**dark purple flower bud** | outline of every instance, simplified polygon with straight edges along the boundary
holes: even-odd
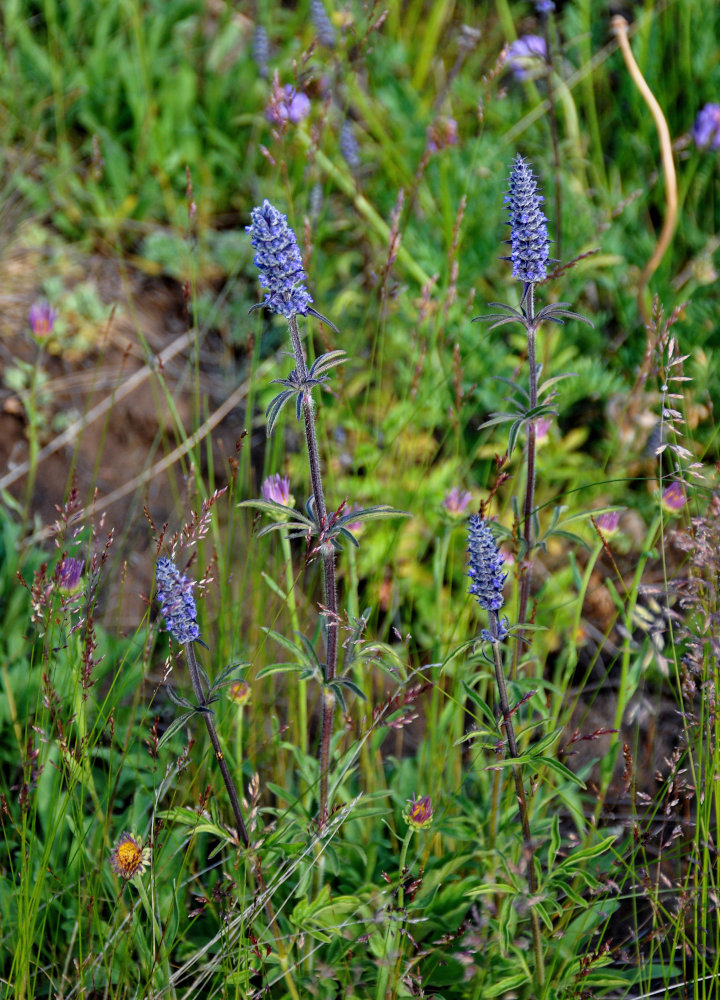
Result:
[[[544,69],[547,61],[547,46],[544,38],[537,35],[525,35],[512,42],[508,48],[506,64],[517,80],[524,80],[531,76],[533,71]]]
[[[157,562],[156,571],[157,599],[161,606],[161,612],[165,620],[167,629],[176,641],[182,644],[190,643],[198,639],[200,634],[196,619],[197,615],[195,602],[192,592],[195,583],[180,572],[171,559],[162,556]]]
[[[504,604],[503,587],[507,574],[503,572],[504,561],[487,521],[480,514],[469,517],[468,568],[467,572],[472,582],[469,591],[476,599],[483,609],[494,612],[500,610]]]
[[[335,30],[328,16],[322,0],[311,0],[310,5],[310,11],[311,19],[317,33],[318,40],[325,46],[332,49],[336,43],[336,35]]]
[[[67,593],[74,593],[80,585],[84,568],[84,560],[67,556],[62,559],[57,568],[56,575],[57,582],[59,589]]]
[[[540,206],[544,199],[537,191],[537,183],[529,164],[518,154],[511,170],[508,191],[504,200],[508,205],[510,233],[511,256],[502,259],[512,261],[512,276],[528,284],[544,280],[547,275],[547,264],[549,260],[549,239],[546,218]]]
[[[51,335],[58,313],[58,311],[50,306],[48,302],[44,301],[40,301],[33,304],[30,308],[28,316],[29,325],[34,336],[39,339],[45,339]]]
[[[305,286],[307,280],[295,235],[288,224],[287,217],[281,213],[266,199],[261,207],[254,208],[251,213],[252,225],[245,228],[251,235],[251,242],[257,252],[253,260],[260,272],[260,284],[269,290],[264,301],[265,307],[284,316],[288,319],[297,314],[305,315],[313,301]]]
[[[716,150],[720,149],[720,105],[713,103],[707,103],[697,115],[692,132],[692,136],[695,143],[699,148],[711,148]]]

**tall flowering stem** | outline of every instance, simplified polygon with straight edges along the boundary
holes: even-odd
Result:
[[[535,312],[534,286],[547,278],[550,242],[547,221],[541,206],[544,199],[537,189],[537,182],[529,164],[518,153],[511,169],[505,201],[508,207],[508,224],[510,228],[510,256],[503,258],[511,263],[513,276],[524,284],[519,310],[502,303],[490,303],[504,312],[478,317],[479,321],[491,322],[491,328],[518,321],[527,332],[528,374],[528,389],[523,404],[515,404],[515,418],[511,434],[510,453],[520,427],[526,430],[526,480],[522,522],[523,543],[521,555],[518,612],[518,620],[521,624],[527,617],[531,585],[532,563],[534,551],[534,506],[535,500],[537,419],[556,413],[549,404],[552,393],[540,402],[539,383],[540,367],[536,359],[536,335],[543,322],[552,321],[562,324],[565,318],[573,318],[589,323],[585,318],[568,309],[568,303],[562,302],[549,305]],[[521,636],[519,632],[514,650],[511,677],[516,677],[519,661]]]
[[[248,228],[256,253],[254,261],[260,272],[260,283],[268,290],[262,306],[284,316],[288,323],[296,369],[288,380],[280,380],[288,390],[278,398],[284,399],[297,394],[297,413],[303,415],[309,462],[314,517],[321,540],[319,547],[322,560],[325,616],[327,640],[324,676],[322,725],[320,752],[319,828],[323,829],[328,817],[328,780],[330,748],[336,697],[331,685],[336,680],[337,664],[337,631],[338,611],[336,581],[335,548],[330,541],[322,541],[328,522],[316,429],[312,388],[323,380],[316,377],[315,368],[308,370],[297,321],[297,315],[313,315],[332,326],[327,319],[311,307],[312,299],[306,289],[306,277],[295,235],[288,223],[287,217],[281,213],[266,199],[262,206],[254,208],[251,214],[252,224]]]
[[[496,681],[503,727],[510,759],[517,759],[519,755],[509,702],[500,645],[502,640],[508,636],[508,625],[507,618],[500,619],[499,612],[504,605],[503,587],[506,576],[503,558],[499,551],[488,522],[480,515],[472,515],[469,520],[468,559],[468,575],[472,581],[469,591],[489,616],[489,630],[482,630],[481,638],[492,645]],[[517,764],[512,764],[512,770],[525,848],[528,861],[528,883],[531,898],[536,896],[538,887],[535,870],[535,854],[531,834],[524,784],[520,768]],[[530,912],[532,926],[537,983],[540,988],[544,982],[544,964],[539,917],[531,905]]]
[[[184,646],[187,658],[191,682],[198,706],[204,707],[206,703],[206,693],[203,688],[199,667],[195,652],[194,643],[200,637],[195,601],[192,593],[194,582],[180,572],[171,559],[163,557],[158,560],[156,570],[157,596],[168,630],[176,641]],[[227,765],[210,710],[201,711],[229,797],[239,838],[247,849],[250,845],[250,840],[235,784]]]

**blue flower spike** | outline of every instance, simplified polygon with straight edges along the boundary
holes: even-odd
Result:
[[[469,519],[468,554],[468,567],[467,572],[472,582],[468,592],[476,598],[480,606],[495,618],[497,625],[497,638],[489,630],[482,630],[481,637],[486,641],[501,641],[508,635],[508,624],[507,617],[500,621],[497,614],[504,604],[503,587],[507,574],[504,570],[504,558],[500,552],[488,522],[480,515],[472,515]]]
[[[196,606],[192,591],[195,583],[179,571],[172,560],[166,557],[162,557],[157,561],[156,572],[157,599],[161,607],[161,612],[165,620],[167,629],[177,642],[183,644],[191,643],[199,639],[200,631],[196,620],[197,616]]]

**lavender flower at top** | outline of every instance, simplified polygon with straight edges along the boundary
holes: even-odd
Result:
[[[182,644],[190,643],[198,639],[200,634],[196,619],[197,615],[195,602],[192,592],[195,583],[180,572],[171,559],[162,556],[157,562],[156,571],[157,598],[161,606],[161,612],[165,619],[167,629],[176,641]]]
[[[298,313],[305,315],[313,301],[305,286],[307,280],[296,238],[288,224],[287,217],[278,211],[266,198],[262,206],[254,208],[251,213],[252,225],[245,228],[251,235],[251,242],[257,252],[253,260],[260,272],[261,285],[270,290],[264,301],[265,307],[289,319]]]
[[[693,140],[700,149],[709,147],[716,150],[720,149],[720,105],[713,103],[706,103],[697,116],[692,131]]]
[[[537,192],[537,183],[529,164],[518,154],[511,170],[508,191],[504,200],[508,205],[510,233],[511,256],[503,258],[513,264],[512,275],[527,284],[531,284],[546,279],[550,243],[547,226],[547,220],[540,206],[544,198]]]
[[[503,588],[507,574],[503,572],[504,561],[487,521],[479,514],[469,517],[468,562],[468,576],[473,581],[468,592],[474,595],[482,608],[496,613],[504,605]]]
[[[547,61],[547,47],[544,37],[537,35],[524,35],[512,42],[507,51],[507,65],[516,80],[524,80],[530,78],[532,69],[543,69]]]

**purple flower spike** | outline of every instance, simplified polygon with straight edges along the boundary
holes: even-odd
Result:
[[[165,619],[167,629],[176,641],[183,645],[197,640],[200,634],[196,619],[197,615],[195,602],[192,592],[195,583],[181,573],[170,558],[161,557],[157,562],[156,571],[157,599],[161,606],[161,612]]]
[[[504,200],[508,206],[510,233],[511,256],[503,258],[513,264],[512,275],[529,285],[546,279],[550,243],[547,226],[547,220],[541,208],[544,197],[537,192],[537,182],[529,164],[518,154],[511,170],[508,191]]]
[[[547,61],[547,47],[544,38],[538,35],[524,35],[510,44],[507,54],[507,65],[516,80],[525,80],[533,75],[532,71],[543,69]]]
[[[28,318],[30,327],[34,336],[39,339],[46,339],[51,335],[58,313],[58,311],[50,306],[48,302],[44,301],[40,301],[33,304],[29,311]]]
[[[288,319],[297,314],[306,315],[313,301],[305,286],[307,280],[296,238],[288,224],[287,217],[281,213],[266,199],[261,207],[254,208],[251,213],[252,225],[245,228],[251,235],[251,242],[256,251],[254,262],[260,272],[260,284],[269,290],[263,304],[271,311],[282,314]]]
[[[475,596],[482,609],[497,612],[504,605],[503,586],[507,574],[503,572],[504,561],[487,521],[477,514],[469,517],[468,562],[468,575],[472,581],[468,592]]]
[[[716,150],[720,149],[720,105],[715,103],[707,103],[697,115],[692,132],[692,136],[695,143],[699,148],[711,148]]]

